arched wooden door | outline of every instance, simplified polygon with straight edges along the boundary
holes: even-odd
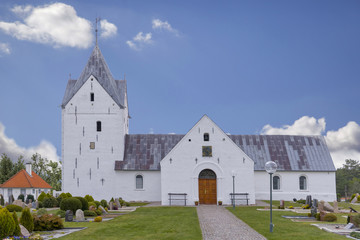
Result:
[[[198,181],[199,185],[199,203],[202,204],[217,204],[217,191],[216,176],[215,172],[209,169],[206,169],[200,172]]]

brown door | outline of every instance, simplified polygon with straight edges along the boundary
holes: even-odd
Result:
[[[199,179],[199,203],[202,204],[216,204],[217,202],[217,196],[216,183],[216,179]]]

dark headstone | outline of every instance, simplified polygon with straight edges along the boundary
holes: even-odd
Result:
[[[67,210],[65,214],[65,222],[72,222],[73,220],[73,212],[71,210]]]
[[[306,204],[310,206],[311,208],[312,204],[312,199],[311,195],[308,195],[306,198]]]
[[[313,199],[313,205],[316,207],[318,207],[318,199]]]
[[[353,212],[357,213],[357,211],[351,207],[349,207],[350,211],[351,212]]]

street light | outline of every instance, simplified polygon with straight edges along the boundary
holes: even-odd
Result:
[[[233,209],[235,209],[235,172],[233,169],[231,172],[233,180],[233,190],[232,201]]]
[[[272,213],[272,174],[274,174],[276,172],[277,168],[277,164],[273,161],[267,161],[265,165],[265,169],[270,176],[270,232],[273,232]]]

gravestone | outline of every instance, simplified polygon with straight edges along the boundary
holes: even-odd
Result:
[[[103,214],[106,214],[107,213],[105,209],[104,210],[103,206],[100,205],[99,208]]]
[[[18,199],[19,200],[16,200],[11,204],[19,206],[23,208],[23,204],[22,200]]]
[[[324,218],[327,213],[324,211],[320,211],[320,221],[324,221]]]
[[[325,211],[334,212],[334,207],[329,204],[328,202],[324,202],[324,206],[323,204],[324,208]]]
[[[318,208],[319,212],[325,211],[324,210],[324,201],[320,201],[318,204]]]
[[[338,203],[339,202],[335,201],[333,202],[334,212],[335,213],[339,213]]]
[[[85,221],[84,212],[80,209],[79,208],[76,212],[76,220],[79,221]]]
[[[113,204],[112,200],[109,204],[109,209],[112,210],[113,210]]]
[[[31,234],[29,232],[23,225],[19,224],[20,228],[21,235],[25,237],[25,238],[29,238]]]
[[[73,212],[71,210],[67,210],[65,214],[65,222],[72,222],[73,220]]]
[[[284,200],[280,200],[280,209],[284,209],[285,207],[285,201]]]
[[[357,192],[355,196],[351,201],[351,203],[356,203],[357,201],[357,199],[359,195]]]
[[[311,211],[311,215],[312,217],[316,217],[317,211],[317,199],[314,199],[312,204]]]
[[[354,225],[353,223],[349,223],[343,228],[346,229],[351,229],[355,226]]]
[[[120,207],[121,209],[121,205],[119,201],[119,198],[115,198],[115,202],[119,209]]]
[[[317,209],[318,205],[318,199],[313,199],[313,201],[312,205],[316,207]]]
[[[36,202],[32,202],[31,205],[32,205],[31,208],[35,208],[36,210],[36,205],[37,207]]]
[[[39,201],[36,201],[35,204],[36,204],[35,208],[38,209],[39,207]]]
[[[89,207],[90,212],[91,211],[95,211],[96,209],[96,207],[92,205]]]
[[[311,195],[308,195],[306,198],[306,204],[309,205],[310,208],[312,205],[312,199]]]

